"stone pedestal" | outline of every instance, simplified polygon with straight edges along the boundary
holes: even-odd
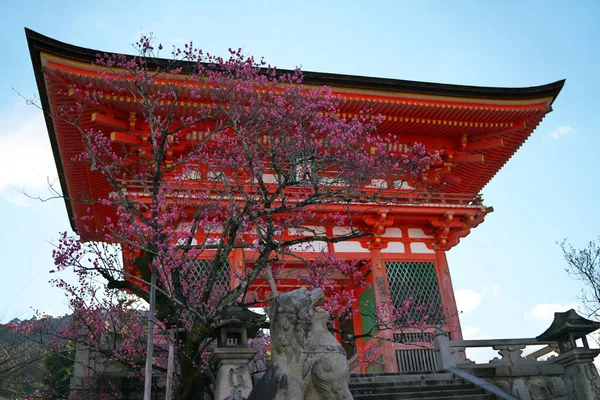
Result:
[[[573,348],[562,354],[553,361],[565,367],[565,382],[567,387],[568,397],[569,400],[593,400],[600,399],[600,377],[596,368],[593,362],[594,358],[600,353],[600,349]]]
[[[256,354],[256,349],[241,347],[227,347],[223,348],[215,348],[209,358],[209,363],[217,365],[218,370],[215,391],[215,400],[223,400],[228,397],[237,395],[247,399],[252,389],[252,382],[249,367],[248,365],[250,361]]]

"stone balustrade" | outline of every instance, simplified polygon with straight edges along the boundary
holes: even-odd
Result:
[[[541,341],[533,338],[475,340],[450,340],[445,332],[437,331],[434,343],[440,368],[452,371],[464,371],[469,376],[486,381],[510,395],[501,399],[517,397],[524,400],[575,400],[600,398],[600,381],[592,363],[593,359],[600,351],[586,348],[567,348],[561,353],[559,343],[555,341]],[[491,348],[499,353],[487,363],[477,363],[467,358],[468,349]],[[585,382],[577,382],[572,378],[574,374]],[[528,346],[532,351],[524,355]],[[548,357],[552,352],[557,355]]]
[[[554,341],[539,341],[534,338],[498,339],[472,340],[449,340],[448,335],[437,333],[435,340],[435,346],[439,353],[439,357],[440,365],[444,368],[449,368],[476,364],[475,362],[467,358],[466,350],[470,348],[491,348],[498,352],[498,356],[489,361],[488,363],[500,366],[505,365],[511,365],[515,366],[540,362],[537,359],[552,352],[558,352],[558,344]],[[529,346],[541,346],[546,346],[542,349],[534,351],[523,357],[524,350]]]

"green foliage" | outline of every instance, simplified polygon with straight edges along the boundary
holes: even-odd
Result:
[[[43,381],[52,398],[68,398],[70,379],[73,373],[75,352],[75,344],[70,341],[65,343],[59,351],[51,353],[44,357],[42,362],[45,373],[43,377]]]

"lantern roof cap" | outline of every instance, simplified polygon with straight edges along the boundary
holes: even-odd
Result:
[[[576,340],[581,338],[595,331],[600,328],[600,322],[593,321],[580,316],[573,308],[565,312],[556,312],[554,315],[554,320],[549,328],[543,333],[535,338],[539,341],[568,341],[569,333]]]

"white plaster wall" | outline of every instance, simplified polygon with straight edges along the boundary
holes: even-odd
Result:
[[[277,181],[277,179],[275,175],[273,174],[263,174],[262,178],[264,183],[276,183]]]
[[[404,243],[398,242],[389,242],[386,248],[382,249],[381,248],[381,253],[405,253],[405,248]]]
[[[410,248],[412,253],[422,253],[420,254],[427,253],[435,253],[435,251],[428,248],[425,243],[421,242],[414,242],[410,244]]]
[[[289,235],[294,236],[305,236],[303,237],[315,236],[315,232],[318,236],[322,236],[326,234],[326,231],[325,227],[321,226],[308,226],[307,224],[306,229],[298,228],[289,228],[288,231]]]
[[[387,228],[385,232],[382,236],[388,238],[402,238],[402,233],[401,229],[397,228]]]
[[[357,227],[353,228],[349,227],[334,227],[333,230],[333,234],[337,236],[347,235],[353,232],[357,233],[361,233],[361,230],[356,228]]]
[[[305,243],[290,246],[290,250],[294,252],[318,252],[327,251],[328,249],[327,243],[320,241],[313,241]]]
[[[371,182],[365,187],[381,189],[386,189],[387,187],[387,183],[385,180],[381,179],[372,179]]]
[[[346,241],[348,242],[344,242],[334,243],[334,250],[337,252],[352,252],[369,253],[369,249],[363,248],[359,242],[351,241]]]
[[[433,236],[425,234],[423,230],[419,228],[409,228],[408,231],[408,236],[411,238],[433,238]]]

